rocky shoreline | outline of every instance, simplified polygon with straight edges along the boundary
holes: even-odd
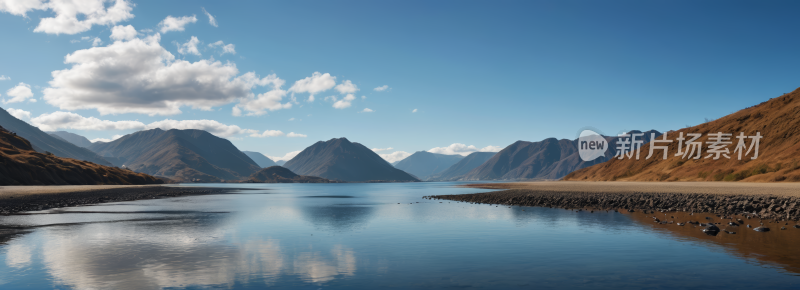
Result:
[[[11,196],[0,198],[0,214],[6,215],[29,211],[47,210],[46,209],[113,202],[176,197],[181,196],[215,194],[221,194],[240,189],[230,188],[182,187],[153,186],[146,187],[118,188],[112,188],[56,193],[52,193]]]
[[[626,210],[631,212],[644,210],[653,211],[677,211],[699,213],[708,213],[726,216],[739,215],[779,221],[798,220],[800,216],[800,197],[756,194],[752,195],[732,194],[674,193],[630,193],[596,192],[547,191],[528,189],[510,189],[501,191],[484,193],[453,195],[432,195],[423,198],[435,200],[448,200],[473,203],[518,206],[532,206],[556,208],[608,210]]]

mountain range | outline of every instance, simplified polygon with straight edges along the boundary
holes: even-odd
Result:
[[[613,159],[608,162],[579,170],[566,176],[564,180],[610,181],[616,180],[627,181],[741,181],[763,182],[778,181],[800,181],[800,103],[800,88],[792,92],[706,123],[665,133],[667,138],[672,143],[660,142],[654,145],[667,146],[669,155],[663,160],[663,150],[654,150],[660,158],[654,158],[647,160],[623,159]],[[702,134],[696,142],[701,142],[702,153],[699,158],[695,159],[696,154],[689,155],[677,154],[681,145],[684,153],[688,152],[686,143],[679,144],[678,138],[682,135],[687,138],[689,134]],[[722,154],[717,160],[708,150],[715,141],[710,139],[711,135],[720,133],[729,134],[726,146],[728,159]],[[744,134],[744,150],[736,151],[739,141],[738,134]],[[754,160],[755,154],[754,138],[748,138],[759,135],[758,155]],[[641,148],[645,152],[649,152],[650,143]],[[741,161],[738,152],[742,152]]]
[[[61,139],[79,147],[86,148],[91,147],[92,143],[90,140],[83,136],[76,134],[64,131],[56,131],[54,132],[48,132],[48,134],[54,137]]]
[[[264,168],[255,173],[250,176],[249,181],[259,183],[337,183],[339,182],[319,177],[298,175],[283,167],[279,166],[273,166],[266,168]]]
[[[108,143],[95,143],[89,149],[109,158],[117,166],[125,166],[135,171],[182,181],[216,182],[222,180],[239,180],[244,179],[261,169],[254,161],[235,147],[231,142],[226,139],[215,136],[203,130],[181,130],[173,129],[165,131],[160,129],[152,129],[127,135]]]
[[[473,169],[481,165],[494,156],[497,152],[473,152],[460,160],[445,170],[429,177],[429,180],[440,181],[449,181],[461,179],[466,174]]]
[[[370,149],[358,143],[351,142],[345,138],[335,138],[330,140],[317,142],[302,151],[283,166],[297,174],[321,177],[329,179],[353,182],[386,181],[419,181],[418,179],[401,170],[394,167]]]
[[[52,136],[29,124],[11,115],[0,107],[0,126],[2,126],[7,130],[14,133],[30,142],[33,150],[42,153],[48,152],[52,153],[56,156],[87,161],[102,165],[111,166],[112,164],[104,158],[88,149],[77,146],[63,139]]]
[[[279,166],[275,162],[261,153],[257,152],[249,151],[242,151],[242,154],[243,153],[253,160],[256,164],[262,168],[267,168],[273,166]]]
[[[462,155],[449,155],[433,153],[425,151],[418,151],[395,164],[395,167],[413,175],[419,179],[426,180],[431,176],[447,169],[464,158]]]
[[[154,184],[164,183],[163,181],[148,175],[114,167],[110,167],[75,159],[59,157],[52,154],[46,154],[35,151],[32,144],[21,136],[11,132],[0,126],[0,178],[0,185],[121,185]]]
[[[588,162],[581,159],[578,152],[578,139],[573,140],[549,138],[538,142],[518,141],[508,146],[479,166],[471,170],[458,180],[555,180],[560,179],[575,170],[604,162],[614,157],[618,138],[614,137],[604,136],[608,143],[608,149],[603,156]],[[652,130],[645,132],[643,139],[645,143],[649,142],[652,133],[660,135],[658,131]],[[629,133],[643,133],[640,131],[630,131]]]

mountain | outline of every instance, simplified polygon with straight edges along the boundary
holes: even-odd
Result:
[[[264,168],[255,173],[250,176],[249,181],[260,183],[338,183],[337,181],[333,181],[324,178],[311,176],[304,176],[298,175],[283,167],[279,166],[272,166],[267,168]]]
[[[230,141],[213,135],[203,130],[180,130],[174,129],[166,131],[159,129],[152,129],[127,135],[108,143],[97,143],[92,145],[90,149],[104,156],[108,156],[118,166],[124,165],[133,170],[157,176],[163,176],[180,181],[191,181],[214,182],[221,180],[238,180],[247,178],[261,168],[246,155],[238,150]]]
[[[419,151],[396,163],[395,167],[413,175],[420,179],[424,180],[433,175],[443,171],[464,158],[462,155],[450,155],[440,154],[423,151]]]
[[[34,151],[30,142],[18,135],[7,130],[0,126],[0,178],[0,185],[121,185],[156,184],[164,182],[148,175],[118,168],[99,165],[89,162],[68,158],[58,157],[51,154],[45,154]]]
[[[471,170],[481,165],[495,155],[496,155],[496,152],[473,152],[445,170],[430,177],[431,180],[444,181],[457,180],[461,178]]]
[[[331,179],[355,182],[380,181],[420,181],[407,173],[394,167],[370,149],[358,143],[351,142],[345,138],[335,138],[325,142],[320,141],[307,148],[287,162],[284,166],[297,174],[315,176]]]
[[[277,165],[274,161],[262,154],[258,152],[248,151],[242,151],[242,153],[243,153],[253,160],[256,164],[262,168],[267,168],[273,166],[277,166]]]
[[[85,137],[80,135],[64,131],[56,131],[54,132],[48,132],[49,135],[56,137],[71,143],[72,144],[83,148],[87,148],[92,145],[91,141]]]
[[[665,133],[672,143],[668,143],[668,159],[663,159],[663,150],[654,150],[658,157],[649,160],[615,159],[608,162],[580,170],[566,176],[565,180],[598,180],[609,181],[613,180],[636,181],[738,181],[759,182],[782,181],[800,181],[800,114],[800,88],[790,93],[774,98],[755,106],[743,109],[713,121],[691,127]],[[697,141],[701,142],[702,155],[699,159],[685,158],[681,155],[676,156],[679,145],[677,139],[682,133],[686,137],[688,133],[699,133],[703,136]],[[709,155],[709,134],[715,134],[720,132],[732,134],[727,146],[729,159],[722,156],[717,160],[705,157]],[[758,134],[762,137],[759,141],[758,157],[753,160],[755,148],[748,155],[746,150],[739,161],[739,152],[734,152],[740,140],[736,136],[743,132],[746,137]],[[750,148],[753,139],[744,139],[746,149]],[[649,145],[645,145],[642,150],[649,153]],[[683,150],[687,148],[684,141]],[[658,146],[666,145],[660,142]]]
[[[279,160],[274,162],[279,166],[284,166],[287,161],[288,160]]]
[[[608,149],[603,156],[588,162],[581,160],[578,151],[578,139],[572,140],[550,138],[537,142],[518,141],[506,147],[481,165],[471,170],[459,180],[554,180],[559,179],[576,170],[604,162],[613,158],[616,153],[617,137],[604,136],[607,142]],[[644,133],[643,139],[645,143],[649,141],[651,132],[660,135],[659,131],[651,130]],[[640,131],[630,131],[629,133],[643,133]]]
[[[99,155],[93,152],[88,149],[77,146],[63,139],[54,137],[27,123],[16,118],[0,107],[0,126],[2,126],[7,130],[15,133],[19,136],[27,140],[31,143],[33,149],[41,153],[50,152],[57,156],[82,160],[91,162],[102,165],[111,166],[112,164]]]

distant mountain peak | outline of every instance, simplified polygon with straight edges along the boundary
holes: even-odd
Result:
[[[283,165],[293,172],[301,175],[316,176],[331,179],[356,182],[377,181],[418,181],[417,179],[405,172],[394,167],[374,152],[365,146],[342,137],[343,138],[334,138],[327,141],[320,141],[308,147]]]

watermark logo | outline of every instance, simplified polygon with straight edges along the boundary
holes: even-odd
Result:
[[[609,145],[606,139],[600,134],[592,130],[586,130],[582,131],[579,136],[578,141],[578,149],[580,157],[583,161],[591,161],[605,155]]]

